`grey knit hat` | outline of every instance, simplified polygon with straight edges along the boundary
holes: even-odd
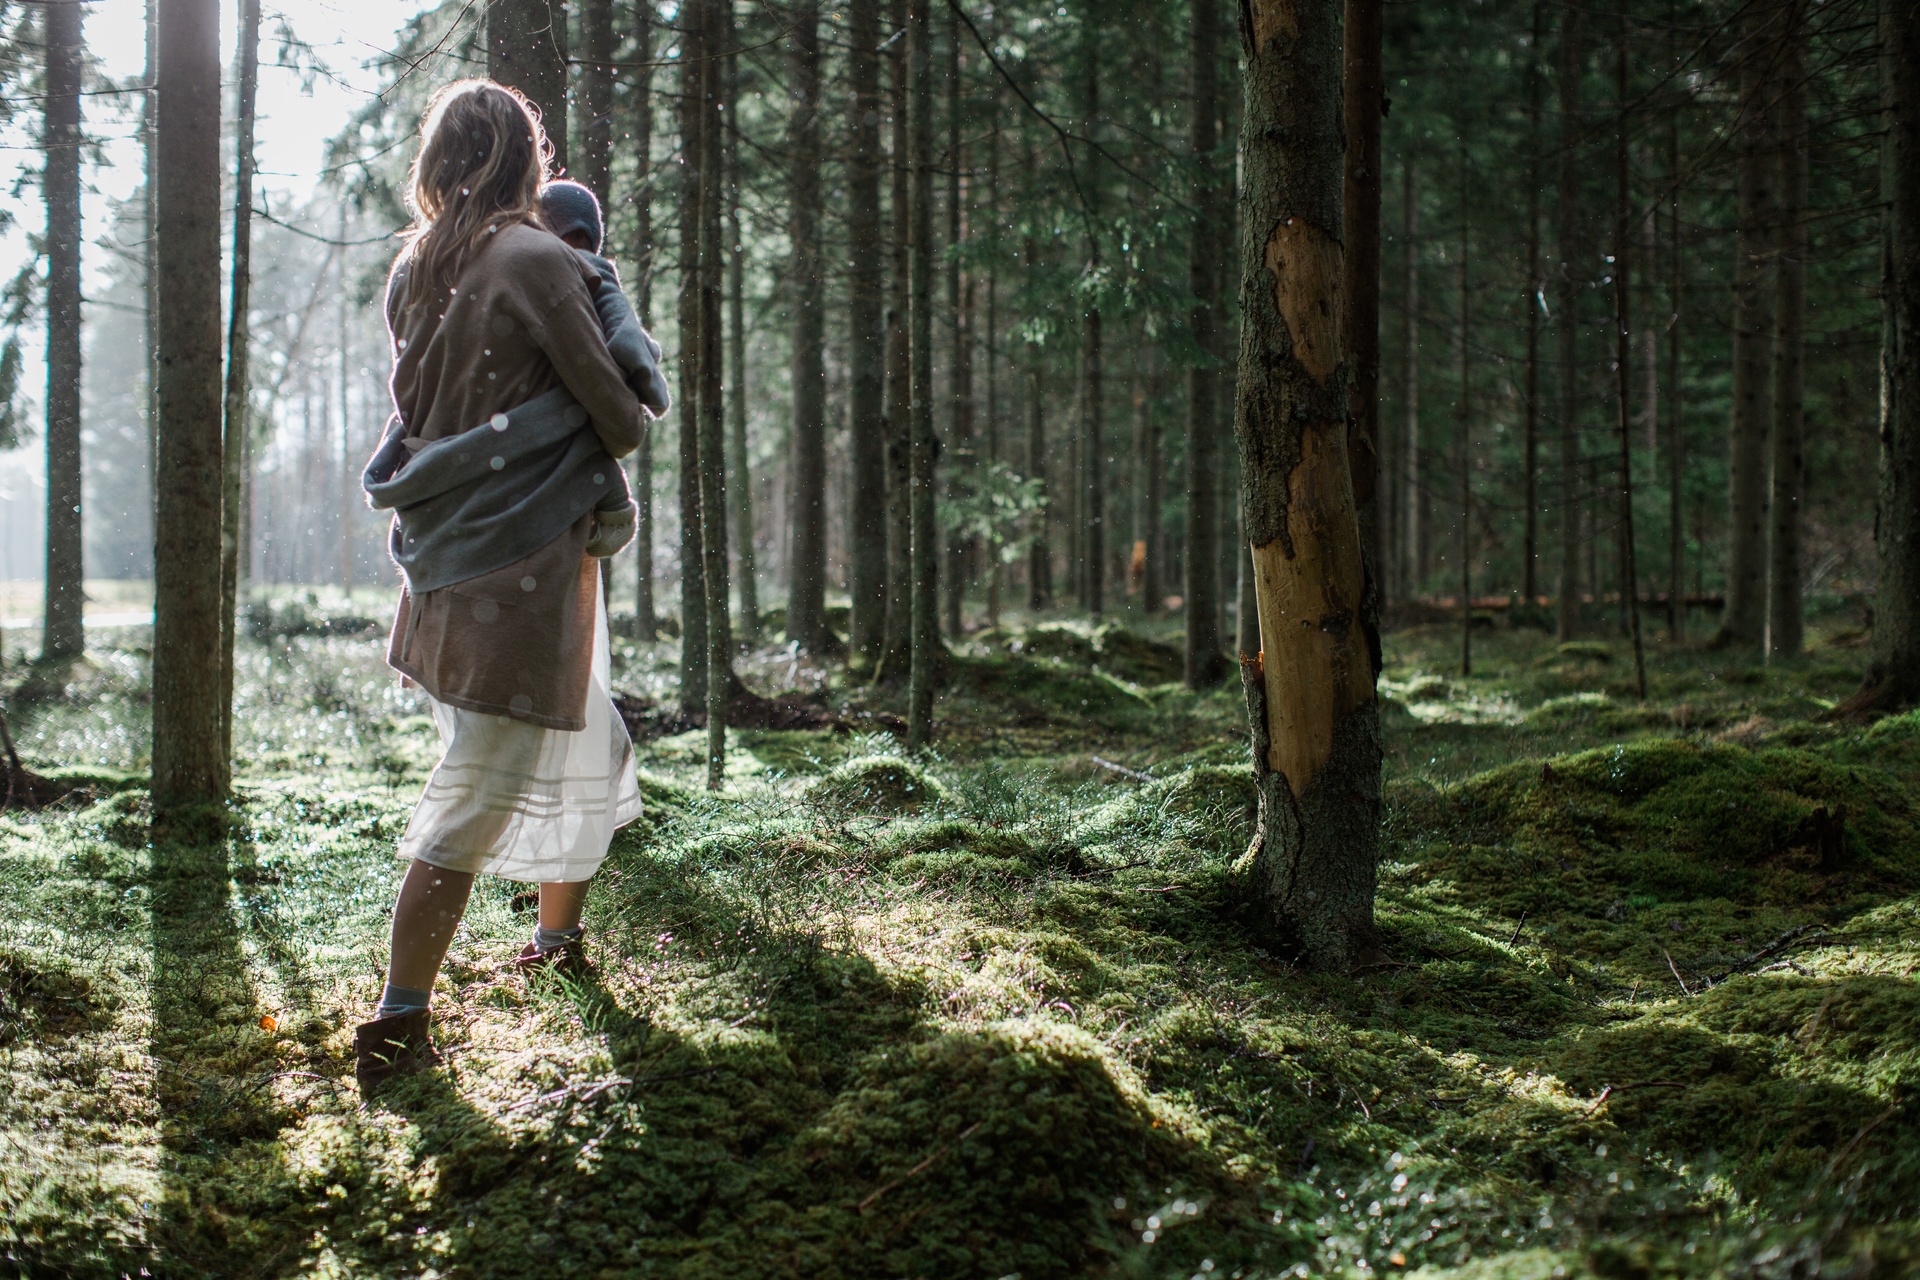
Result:
[[[539,204],[541,216],[553,234],[562,238],[574,231],[584,232],[588,238],[590,252],[599,252],[603,237],[602,211],[598,200],[590,189],[576,181],[560,180],[548,184],[540,191]]]

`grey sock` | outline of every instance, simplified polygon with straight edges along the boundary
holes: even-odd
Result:
[[[388,982],[384,987],[380,1002],[376,1010],[376,1018],[383,1018],[428,1009],[430,1001],[430,991],[401,987]]]
[[[578,942],[584,935],[584,928],[579,926],[569,929],[551,930],[537,924],[533,936],[533,942],[537,950],[543,954],[558,950],[571,943]]]

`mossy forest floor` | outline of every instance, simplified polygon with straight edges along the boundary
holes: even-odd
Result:
[[[1452,628],[1403,630],[1387,639],[1387,827],[1378,906],[1386,959],[1348,977],[1315,976],[1262,949],[1235,889],[1250,800],[1238,691],[1183,692],[1153,622],[1127,630],[1008,628],[962,647],[940,704],[938,756],[911,766],[882,726],[895,697],[840,685],[773,649],[742,662],[757,688],[816,690],[842,719],[840,730],[736,733],[725,795],[703,793],[700,733],[641,745],[648,817],[618,840],[589,904],[592,976],[520,978],[504,966],[532,925],[505,884],[482,883],[435,994],[443,1066],[362,1103],[351,1082],[350,1039],[379,990],[398,834],[438,749],[428,720],[383,669],[377,635],[280,634],[268,619],[241,652],[235,836],[222,848],[150,848],[145,820],[147,661],[137,632],[67,672],[8,676],[16,737],[36,768],[84,767],[88,786],[54,810],[0,815],[0,1272],[37,1276],[841,1277],[1716,1276],[1908,1276],[1920,1271],[1920,986],[1920,715],[1838,726],[1817,716],[1858,685],[1863,652],[1832,623],[1806,660],[1774,666],[1655,644],[1645,705],[1620,642],[1557,647],[1542,632],[1498,627],[1478,633],[1476,674],[1458,677]],[[617,685],[644,696],[671,691],[673,647],[619,645]]]

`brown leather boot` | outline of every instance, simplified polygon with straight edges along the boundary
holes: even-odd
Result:
[[[428,1036],[429,1010],[421,1009],[377,1019],[360,1025],[356,1028],[356,1079],[364,1092],[395,1076],[414,1073],[437,1062],[439,1058]]]
[[[525,944],[513,963],[515,969],[523,973],[545,970],[551,970],[574,978],[586,973],[589,968],[584,949],[583,940],[574,940],[554,950],[542,952],[532,940]]]

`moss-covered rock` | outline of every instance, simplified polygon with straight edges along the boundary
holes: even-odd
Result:
[[[829,771],[807,787],[804,794],[809,803],[823,810],[849,815],[896,815],[917,813],[946,801],[946,788],[914,763],[894,756],[870,756],[853,759]]]

